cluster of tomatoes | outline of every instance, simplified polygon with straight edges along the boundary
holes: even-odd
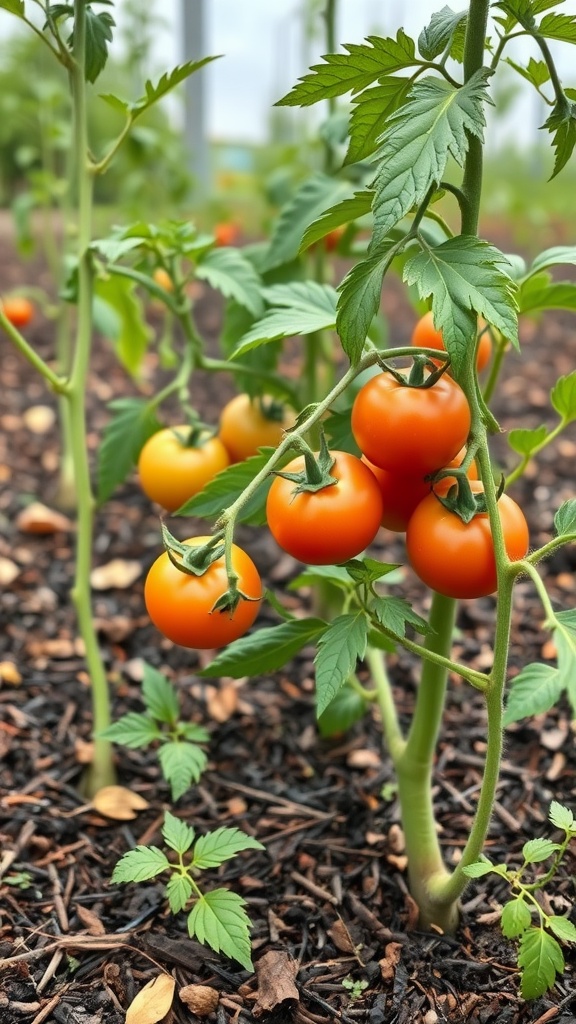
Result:
[[[445,471],[453,468],[462,482],[466,467],[466,486],[472,494],[482,494],[476,466],[465,454],[472,419],[466,396],[453,377],[427,363],[416,377],[406,380],[394,370],[384,369],[362,386],[352,406],[351,427],[362,457],[342,451],[309,452],[294,459],[275,476],[268,493],[266,512],[269,529],[280,547],[300,561],[311,565],[338,564],[360,555],[374,540],[380,527],[405,532],[408,559],[417,575],[432,589],[451,598],[475,598],[495,592],[497,585],[494,545],[487,511],[480,510],[469,519],[460,516],[454,496],[456,477]],[[263,591],[259,575],[250,557],[234,544],[227,572],[223,555],[211,563],[207,571],[194,577],[181,571],[167,552],[153,564],[146,582],[145,599],[150,616],[164,635],[183,646],[209,648],[223,645],[244,634],[256,618]],[[196,436],[189,445],[190,427],[161,430],[144,445],[139,462],[141,484],[148,496],[173,512],[230,463],[245,459],[263,445],[277,446],[290,419],[268,418],[261,405],[239,394],[222,411],[218,433]],[[504,493],[497,499],[506,549],[511,560],[523,558],[529,546],[528,529],[522,510]],[[428,314],[418,325],[412,341],[418,346],[444,348]],[[230,567],[242,598],[232,613],[213,613],[215,603],[228,589]],[[490,357],[490,338],[477,349],[478,364]],[[185,542],[194,545],[208,542],[206,537]]]

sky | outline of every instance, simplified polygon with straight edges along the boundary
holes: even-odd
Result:
[[[312,63],[317,63],[325,48],[320,38],[312,42],[304,40],[299,15],[303,0],[205,0],[206,22],[204,53],[224,55],[199,73],[205,76],[206,115],[205,121],[210,139],[241,141],[265,141],[273,102],[287,92]],[[336,38],[342,43],[360,42],[371,32],[394,34],[400,25],[410,34],[416,35],[432,14],[447,3],[457,11],[464,5],[461,0],[339,0]],[[158,30],[155,57],[157,74],[189,57],[183,52],[180,16],[182,0],[147,0],[164,20],[165,28]],[[523,91],[527,97],[515,110],[507,126],[494,129],[492,141],[509,138],[512,131],[520,142],[523,136],[532,134],[536,125],[542,123],[542,106],[529,88]],[[576,66],[574,46],[555,46],[567,83],[576,86]],[[12,30],[17,19],[0,11],[0,36]],[[124,0],[116,0],[113,14],[122,29]],[[561,11],[576,15],[576,0],[565,0]],[[28,10],[33,10],[32,0],[27,0]],[[199,0],[184,0],[193,4]]]

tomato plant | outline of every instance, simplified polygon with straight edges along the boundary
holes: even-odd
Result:
[[[31,301],[25,297],[20,297],[14,296],[2,300],[0,304],[7,319],[16,327],[24,327],[31,321],[34,315],[34,307]]]
[[[354,436],[362,452],[372,464],[389,471],[414,477],[423,477],[448,464],[456,455],[467,440],[471,422],[468,400],[459,385],[445,373],[429,387],[412,386],[400,382],[392,373],[386,371],[369,379],[358,392],[353,405],[351,423]]]
[[[435,328],[432,311],[428,311],[418,321],[414,328],[411,338],[412,345],[419,347],[435,348],[441,350],[445,350],[444,339],[441,331]],[[476,362],[478,372],[482,371],[487,365],[490,360],[492,352],[492,343],[489,331],[484,321],[479,320],[479,328],[480,334],[477,351]]]
[[[232,545],[232,568],[237,577],[238,590],[245,598],[241,597],[234,611],[214,609],[216,602],[226,594],[229,586],[224,556],[219,557],[200,575],[190,575],[175,566],[165,550],[152,565],[145,581],[144,596],[146,607],[151,620],[161,633],[175,643],[185,647],[203,649],[216,648],[227,644],[243,635],[256,620],[262,597],[262,586],[260,576],[250,556],[240,547]],[[197,546],[207,542],[212,538],[201,536],[187,539],[185,545]]]
[[[446,507],[433,491],[419,503],[411,517],[406,530],[406,545],[409,561],[417,575],[433,590],[448,597],[463,599],[477,598],[494,593],[497,588],[497,577],[494,544],[490,522],[486,511],[474,515],[470,522],[464,522],[457,513]],[[513,561],[522,559],[528,551],[529,535],[527,523],[524,514],[516,502],[506,494],[502,494],[497,503],[507,555]],[[483,489],[481,482],[472,482],[471,487],[473,493],[481,493]]]
[[[280,442],[286,428],[292,425],[294,417],[286,408],[266,395],[260,398],[253,398],[245,392],[233,397],[222,409],[218,429],[218,437],[228,451],[231,462],[238,462],[258,453],[258,448],[267,446],[276,447]]]
[[[293,480],[280,475],[276,476],[269,491],[266,506],[266,515],[269,528],[279,546],[300,561],[313,565],[341,563],[356,556],[374,540],[382,518],[382,499],[376,479],[366,465],[353,455],[343,452],[332,452],[335,461],[330,474],[336,482],[315,491],[299,491]],[[300,455],[285,467],[284,473],[297,474],[303,471],[305,466],[304,457]]]
[[[142,448],[138,461],[138,471],[141,487],[148,497],[169,511],[174,511],[202,489],[218,473],[229,465],[228,452],[220,440],[206,431],[200,434],[188,443],[191,426],[182,425],[163,429],[152,435]]]
[[[394,532],[404,532],[412,514],[421,500],[429,494],[432,488],[431,481],[421,477],[403,475],[385,470],[372,464],[363,455],[363,459],[372,471],[380,487],[383,501],[383,513],[381,526]],[[456,478],[447,476],[442,478],[433,486],[437,494],[446,494]],[[464,458],[466,449],[462,449],[446,468],[459,466]],[[468,469],[467,474],[470,480],[477,479],[477,468],[474,459]]]

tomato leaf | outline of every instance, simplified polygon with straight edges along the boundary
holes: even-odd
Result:
[[[518,294],[519,313],[533,316],[547,309],[561,309],[576,310],[576,284],[570,281],[552,282],[550,275],[542,273],[530,277],[521,283]]]
[[[378,580],[392,572],[400,567],[400,563],[384,563],[371,558],[366,558],[362,559],[356,558],[347,561],[344,566],[351,578],[357,583],[362,583],[369,584]]]
[[[0,9],[2,9],[21,18],[24,18],[25,14],[24,0],[0,0]]]
[[[105,11],[97,13],[93,11],[90,5],[86,3],[85,73],[86,79],[93,84],[106,64],[108,56],[108,45],[112,40],[113,36],[112,29],[116,25],[110,13]]]
[[[547,921],[547,925],[557,938],[564,942],[576,942],[576,927],[573,923],[569,921],[567,917],[561,915],[549,917]]]
[[[163,733],[155,722],[148,715],[134,712],[129,712],[100,733],[99,736],[132,749],[136,749],[150,744],[156,740],[162,739]]]
[[[113,417],[104,430],[98,453],[98,489],[97,493],[99,505],[104,503],[121,483],[127,478],[137,461],[139,454],[145,442],[162,426],[146,400],[138,398],[123,398],[111,402],[108,407],[113,412]]]
[[[467,17],[467,11],[454,12],[446,5],[442,10],[433,14],[429,23],[421,32],[418,39],[418,48],[423,58],[427,61],[432,61],[450,45],[457,28]]]
[[[153,333],[145,317],[142,302],[136,290],[136,283],[128,277],[111,274],[105,278],[99,277],[95,283],[95,294],[106,302],[116,313],[116,321],[110,320],[110,327],[116,325],[116,331],[109,336],[119,360],[132,376],[137,376],[141,368],[143,358]]]
[[[568,536],[576,534],[576,499],[569,499],[563,503],[557,511],[554,517],[554,524],[557,536]]]
[[[195,839],[195,830],[185,822],[173,815],[168,811],[166,811],[162,831],[163,838],[167,846],[182,855],[191,847]]]
[[[371,608],[378,622],[397,636],[404,637],[407,623],[420,633],[424,635],[431,633],[431,628],[427,622],[413,610],[405,599],[394,597],[380,597],[373,602]]]
[[[198,781],[207,764],[206,753],[198,746],[188,742],[176,740],[166,742],[159,748],[158,756],[164,777],[171,787],[171,794],[174,801],[184,794],[190,787],[192,783]]]
[[[262,297],[262,282],[251,262],[245,258],[239,250],[231,247],[209,250],[196,264],[196,278],[207,281],[212,288],[219,291],[227,298],[232,298],[256,317],[261,316],[264,309]]]
[[[308,106],[323,100],[350,92],[356,94],[387,75],[391,75],[405,68],[423,63],[415,57],[415,43],[400,28],[395,39],[369,36],[363,44],[344,44],[345,53],[330,54],[323,57],[325,63],[312,66],[311,72],[302,77],[289,93],[276,103],[277,106]]]
[[[230,676],[234,678],[240,678],[246,675],[254,676],[279,669],[292,659],[302,648],[316,641],[328,627],[323,620],[315,618],[290,620],[279,625],[258,630],[231,643],[217,655],[215,659],[198,674],[204,677]]]
[[[515,285],[505,268],[509,265],[505,256],[492,245],[470,236],[459,236],[435,246],[428,246],[408,261],[404,270],[404,280],[410,285],[416,285],[420,297],[424,299],[431,295],[434,326],[442,332],[445,345],[457,374],[475,344],[478,314],[499,330],[515,347],[519,349]]]
[[[508,57],[503,60],[526,80],[530,82],[535,88],[539,90],[541,86],[550,80],[550,73],[546,63],[542,60],[536,60],[531,56],[526,66],[520,65]]]
[[[364,160],[371,156],[377,148],[381,136],[391,115],[405,102],[412,82],[409,78],[391,76],[380,81],[379,84],[363,91],[352,99],[353,107],[349,124],[350,140],[344,163],[345,165]]]
[[[147,663],[144,663],[144,675],[142,687],[142,697],[149,712],[157,721],[171,725],[175,725],[178,720],[180,708],[177,693],[164,675]]]
[[[480,878],[493,871],[494,871],[494,865],[486,858],[483,859],[465,866],[462,870],[465,875],[470,878]]]
[[[375,157],[382,159],[373,184],[375,191],[373,207],[374,229],[371,249],[379,247],[390,230],[412,209],[423,201],[432,186],[439,186],[450,156],[461,166],[468,151],[470,134],[482,141],[485,122],[482,103],[488,101],[487,88],[491,72],[483,68],[475,73],[465,85],[456,88],[444,80],[429,76],[416,83],[411,90],[408,101],[393,114],[381,139],[381,147]]]
[[[549,13],[541,21],[538,27],[538,34],[545,37],[571,43],[576,44],[576,16],[559,13]]]
[[[330,737],[347,731],[366,714],[369,704],[363,697],[349,686],[344,685],[338,692],[325,710],[318,718],[318,729],[322,737]]]
[[[320,565],[318,566],[308,567],[288,584],[288,589],[293,590],[297,590],[303,587],[314,586],[318,583],[330,583],[344,590],[349,591],[353,589],[353,585],[349,575],[345,568],[340,565]]]
[[[336,321],[336,329],[341,338],[342,346],[352,365],[359,361],[373,320],[379,309],[381,300],[383,277],[396,253],[392,241],[388,240],[366,259],[359,261],[348,273],[339,286],[338,311]]]
[[[339,615],[319,638],[317,655],[315,659],[316,673],[317,717],[321,715],[329,705],[354,670],[358,660],[363,658],[365,653],[368,633],[368,623],[363,613]]]
[[[524,999],[532,999],[542,995],[554,985],[556,974],[564,971],[565,963],[561,948],[556,939],[542,928],[531,927],[521,935],[518,962],[521,969],[521,992]]]
[[[112,883],[141,882],[152,878],[171,868],[170,862],[162,851],[155,847],[148,847],[140,845],[124,854],[117,863],[114,868],[111,879]]]
[[[273,230],[268,249],[259,269],[264,272],[287,263],[296,258],[301,248],[302,240],[307,228],[326,211],[344,199],[352,199],[353,193],[349,184],[324,174],[316,173],[299,187],[294,195],[282,209]]]
[[[544,424],[536,428],[520,428],[511,430],[508,435],[508,442],[511,448],[516,452],[522,455],[529,455],[540,447],[547,437],[549,433],[548,429]]]
[[[502,932],[506,938],[512,938],[517,937],[524,933],[530,927],[532,919],[530,909],[521,895],[505,904],[502,911],[501,922]]]
[[[576,144],[576,103],[567,100],[563,103],[557,105],[543,125],[553,136],[553,145],[555,152],[555,160],[551,180],[563,169],[570,158]]]
[[[576,370],[560,378],[553,387],[550,394],[552,405],[566,423],[576,420]]]
[[[560,849],[560,845],[546,838],[540,837],[526,841],[522,848],[522,854],[526,863],[531,864],[540,863],[550,858],[556,851]]]
[[[330,285],[324,285],[311,281],[293,283],[289,285],[279,285],[265,291],[266,298],[277,308],[272,308],[243,335],[232,354],[232,358],[242,357],[247,352],[265,343],[287,337],[310,334],[322,330],[335,328],[337,293]]]
[[[240,963],[246,969],[252,972],[251,947],[249,935],[250,921],[245,910],[245,901],[237,894],[221,887],[201,895],[188,917],[188,931],[190,936]]]
[[[267,463],[274,448],[260,448],[261,454],[249,458],[240,463],[228,467],[215,476],[206,487],[182,506],[176,514],[185,516],[191,515],[201,518],[213,519],[221,515],[223,509],[229,507],[252,481],[254,477]],[[271,477],[259,487],[243,508],[239,516],[239,521],[256,525],[263,525],[266,521],[265,512],[266,496],[274,477]]]
[[[134,120],[140,116],[154,104],[192,74],[214,60],[219,59],[218,55],[203,58],[197,61],[189,61],[163,74],[155,86],[149,79],[145,83],[145,95],[133,102],[125,102],[113,95],[105,94],[99,97],[117,110],[120,103],[124,112]]]
[[[266,848],[253,837],[235,827],[227,827],[223,826],[198,838],[194,848],[194,853],[192,865],[196,869],[202,870],[217,867],[240,852],[250,849],[257,850],[262,850]]]
[[[568,808],[556,801],[552,801],[550,805],[549,814],[549,821],[559,829],[567,833],[571,833],[576,831],[576,824],[573,812]]]
[[[184,910],[194,891],[191,879],[187,876],[182,874],[173,874],[168,881],[166,888],[166,894],[171,912],[176,914]]]
[[[323,213],[310,224],[305,231],[300,244],[300,252],[305,251],[314,243],[321,239],[332,230],[370,213],[373,195],[371,191],[365,190],[361,192],[356,192],[353,197],[346,198]]]
[[[557,669],[552,666],[537,663],[533,663],[523,668],[521,672],[513,678],[507,701],[503,721],[505,726],[521,719],[549,711],[557,702],[563,690],[562,680]]]

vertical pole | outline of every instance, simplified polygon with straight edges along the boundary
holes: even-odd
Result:
[[[204,198],[209,191],[210,171],[209,149],[206,125],[206,117],[205,68],[187,78],[185,82],[185,113],[184,132],[190,170],[194,177],[193,189],[196,199]],[[181,0],[181,15],[183,35],[183,61],[198,60],[206,56],[206,9],[205,0]]]

